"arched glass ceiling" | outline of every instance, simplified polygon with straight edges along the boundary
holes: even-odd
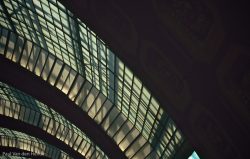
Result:
[[[78,128],[52,109],[40,102],[36,100],[32,97],[20,91],[1,82],[0,83],[0,115],[2,115],[14,118],[31,125],[41,128],[49,134],[57,138],[62,141],[67,145],[87,158],[93,157],[97,159],[98,158],[107,159],[108,157],[102,152],[98,146],[97,146]]]
[[[83,23],[79,20],[69,11],[58,2],[54,0],[44,1],[36,0],[32,1],[4,0],[1,5],[1,13],[0,17],[2,29],[1,30],[1,52],[5,57],[19,64],[32,72],[60,90],[64,93],[103,128],[107,133],[119,146],[125,153],[128,158],[170,158],[174,156],[177,150],[183,142],[183,136],[172,121],[159,105],[155,99],[136,76],[131,71],[118,57],[114,55],[101,39]]]
[[[0,128],[0,146],[3,147],[12,147],[27,151],[32,153],[35,155],[39,156],[44,156],[55,159],[71,159],[71,157],[67,154],[59,149],[53,146],[48,144],[43,141],[32,136],[30,136],[24,133],[12,130],[5,128]]]

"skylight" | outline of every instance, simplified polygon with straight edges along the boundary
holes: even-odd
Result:
[[[109,48],[96,34],[61,4],[55,0],[28,0],[24,1],[12,0],[2,0],[1,5],[0,20],[1,24],[0,33],[1,37],[0,42],[0,53],[10,60],[20,65],[41,78],[49,84],[57,88],[65,94],[70,100],[76,104],[94,120],[98,124],[100,124],[105,131],[115,142],[128,158],[169,158],[173,157],[184,141],[183,135],[142,82],[133,73]]]

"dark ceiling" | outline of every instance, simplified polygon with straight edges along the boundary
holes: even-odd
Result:
[[[61,0],[60,1],[99,35],[110,47],[142,80],[160,102],[182,130],[202,158],[242,158],[248,155],[248,146],[250,139],[250,85],[249,24],[249,9],[246,1],[239,1],[179,0],[169,0],[119,1],[111,0],[107,1],[87,0],[78,1],[74,0],[69,1]]]

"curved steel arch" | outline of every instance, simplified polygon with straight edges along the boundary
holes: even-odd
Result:
[[[168,148],[166,146],[169,145],[169,141],[173,143],[171,145],[182,145],[178,142],[182,142],[181,133],[176,128],[174,124],[164,112],[156,103],[152,105],[152,102],[148,102],[149,106],[154,107],[156,106],[155,111],[156,116],[153,117],[153,120],[150,126],[152,130],[149,132],[148,137],[151,137],[150,142],[146,140],[142,133],[143,130],[139,131],[138,129],[137,121],[134,123],[127,119],[125,115],[108,99],[103,95],[101,93],[97,93],[97,89],[92,86],[90,82],[89,82],[83,78],[78,74],[74,79],[81,77],[80,86],[79,92],[76,92],[77,97],[72,96],[71,92],[67,93],[68,97],[67,101],[72,103],[69,99],[74,101],[73,105],[80,106],[81,109],[77,113],[81,114],[87,112],[90,117],[94,118],[96,122],[101,124],[102,128],[107,132],[109,136],[114,138],[115,141],[123,151],[127,151],[127,157],[136,157],[141,155],[145,157],[149,157],[152,156],[157,158],[158,154],[155,153],[150,153],[154,151],[151,144],[156,144],[152,146],[161,146],[158,142],[165,143],[166,147],[160,151],[169,154],[170,156],[171,152],[165,150]],[[27,85],[25,87],[23,82],[27,82],[27,84],[31,84],[35,86],[39,86],[39,84],[34,84],[39,81],[31,79],[27,79],[29,72],[22,68],[21,69],[27,73],[19,73],[13,70],[19,70],[15,63],[11,64],[17,68],[13,69],[7,65],[11,63],[11,62],[3,58],[7,62],[6,65],[1,68],[8,67],[8,73],[3,76],[2,80],[13,85],[18,88],[25,91],[39,99],[39,100],[49,102],[51,106],[56,104],[51,99],[51,95],[55,95],[53,99],[61,99],[63,95],[60,91],[57,93],[57,89],[50,87],[51,91],[44,87],[47,83],[53,85],[56,83],[50,82],[48,77],[47,82],[40,84],[39,90],[43,92],[42,94],[49,95],[52,91],[53,88],[56,92],[47,97],[43,95],[41,98],[41,93],[34,90]],[[90,111],[94,102],[101,97],[101,104],[97,105],[97,109],[93,112]],[[19,76],[23,78],[22,82],[16,81],[12,76]],[[57,107],[53,109],[65,114],[62,109],[62,107]],[[68,105],[66,107],[73,104],[66,104],[60,100],[58,105]],[[115,130],[110,129],[112,123],[116,123]],[[163,137],[166,136],[165,142],[158,137],[164,134]],[[141,87],[140,99],[141,98],[144,87]],[[88,103],[86,102],[92,96],[92,102]],[[151,132],[155,129],[159,129],[161,131],[155,131],[153,135]],[[164,126],[164,122],[171,124],[168,126]],[[60,59],[54,58],[55,61],[60,62]],[[149,122],[148,119],[145,119],[144,123]],[[47,57],[52,56],[51,54],[47,53]],[[63,72],[64,67],[62,67],[60,72]],[[146,115],[151,110],[147,109]],[[176,132],[178,132],[178,136],[174,136]],[[9,58],[6,52],[5,57]],[[79,119],[75,119],[75,121],[79,122]],[[175,151],[173,146],[171,146],[173,151]],[[138,150],[134,151],[136,145],[137,149]],[[87,90],[87,86],[91,87]],[[110,118],[112,122],[108,122]],[[70,118],[71,115],[66,115]],[[51,72],[46,74],[52,74]],[[42,78],[38,79],[42,81]],[[61,111],[57,110],[61,108]],[[103,114],[98,116],[97,114]],[[91,95],[91,90],[93,91]],[[150,101],[152,98],[150,96]],[[138,114],[139,109],[137,109]],[[116,137],[120,135],[121,137]],[[132,150],[132,156],[130,152],[131,152]],[[28,67],[25,69],[29,69]],[[121,121],[117,122],[114,121]]]
[[[40,156],[38,155],[45,156],[50,158],[63,159],[69,159],[73,158],[71,157],[67,154],[59,149],[51,145],[50,145],[43,141],[39,139],[21,132],[5,128],[0,128],[0,141],[1,139],[0,146],[3,147],[11,147],[16,148],[21,150],[25,150],[30,152],[34,154],[32,155],[35,155]]]
[[[15,23],[13,27],[20,28],[16,33],[1,30],[4,48],[2,52],[4,56],[26,68],[65,94],[78,106],[99,124],[114,141],[118,144],[120,148],[129,158],[138,157],[170,157],[174,155],[183,142],[183,136],[172,121],[140,81],[107,47],[91,30],[78,20],[67,10],[57,2],[51,1],[44,3],[39,1],[39,4],[31,3],[27,5],[28,2],[18,3],[20,8],[29,11],[32,16],[37,23],[29,26],[26,21],[33,22],[20,11],[22,18],[26,20],[23,27],[19,24]],[[55,11],[55,17],[48,18],[45,16],[45,25],[42,23],[41,14],[50,14]],[[4,0],[4,4],[9,4],[13,8],[8,8],[7,12],[14,11],[15,5]],[[105,116],[97,116],[105,105]],[[68,28],[61,22],[64,17],[68,20]],[[20,19],[14,17],[8,23],[13,24],[12,20],[20,21]],[[57,32],[52,32],[48,26],[54,27]],[[62,24],[63,28],[61,30],[57,23]],[[60,44],[60,38],[63,42],[64,46]],[[30,33],[24,32],[25,29],[30,31]],[[100,104],[95,104],[98,99]],[[67,36],[71,41],[67,41]],[[50,98],[48,97],[39,97],[42,98]],[[5,27],[9,27],[7,23]],[[61,13],[57,14],[58,10]],[[35,30],[36,26],[39,29]],[[52,48],[48,47],[51,44]],[[49,30],[44,32],[45,29]],[[60,14],[63,14],[62,18]],[[126,129],[132,129],[131,131]]]
[[[100,149],[100,148],[93,143],[87,136],[74,125],[52,109],[40,102],[36,100],[32,97],[20,91],[5,84],[0,82],[0,98],[1,102],[0,109],[0,115],[8,117],[15,119],[20,120],[21,123],[34,126],[40,129],[40,135],[43,130],[49,136],[53,137],[59,141],[60,145],[76,156],[78,156],[73,158],[83,158],[89,156],[93,156],[103,158],[107,158],[104,153]],[[4,123],[9,123],[8,121]],[[15,124],[20,125],[21,124]]]
[[[12,62],[6,59],[0,54],[0,67],[2,74],[0,74],[0,81],[4,82],[21,90],[28,93],[32,96],[48,105],[74,124],[82,131],[95,143],[105,152],[105,154],[111,158],[125,158],[123,153],[119,150],[113,141],[110,141],[109,137],[104,133],[102,129],[96,125],[97,124],[79,109],[77,105],[73,103],[63,94],[55,88],[47,84],[41,78],[37,78],[34,74],[24,69]],[[15,77],[19,77],[18,79]],[[66,108],[70,107],[70,109]]]
[[[0,115],[0,126],[6,128],[24,133],[37,138],[51,145],[53,145],[57,147],[62,150],[68,154],[73,158],[85,158],[80,154],[71,149],[67,146],[63,142],[51,135],[43,131],[39,128],[35,126],[31,125],[28,124],[18,120],[6,116]],[[9,124],[6,124],[7,123]]]

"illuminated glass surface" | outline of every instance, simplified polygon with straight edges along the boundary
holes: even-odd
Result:
[[[40,102],[36,100],[32,97],[20,91],[1,82],[0,83],[0,115],[8,116],[13,118],[40,128],[49,134],[54,136],[63,142],[76,151],[77,151],[87,158],[91,156],[95,158],[109,158],[100,150],[101,149],[97,146],[78,128],[52,109]]]
[[[33,0],[20,1],[16,0],[4,0],[1,4],[1,16],[0,14],[1,25],[0,54],[30,71],[57,88],[66,95],[94,120],[104,129],[109,136],[113,139],[128,158],[170,158],[174,156],[178,148],[180,148],[184,140],[183,135],[152,95],[135,75],[131,71],[108,47],[99,37],[62,5],[57,0]]]
[[[32,153],[37,156],[44,156],[55,159],[72,159],[69,155],[57,148],[53,146],[48,144],[43,141],[32,136],[30,136],[24,133],[7,129],[5,128],[0,128],[0,146],[6,147],[10,147],[17,148],[21,150],[25,150]]]
[[[200,158],[196,152],[194,151],[190,157],[187,159],[200,159]]]

